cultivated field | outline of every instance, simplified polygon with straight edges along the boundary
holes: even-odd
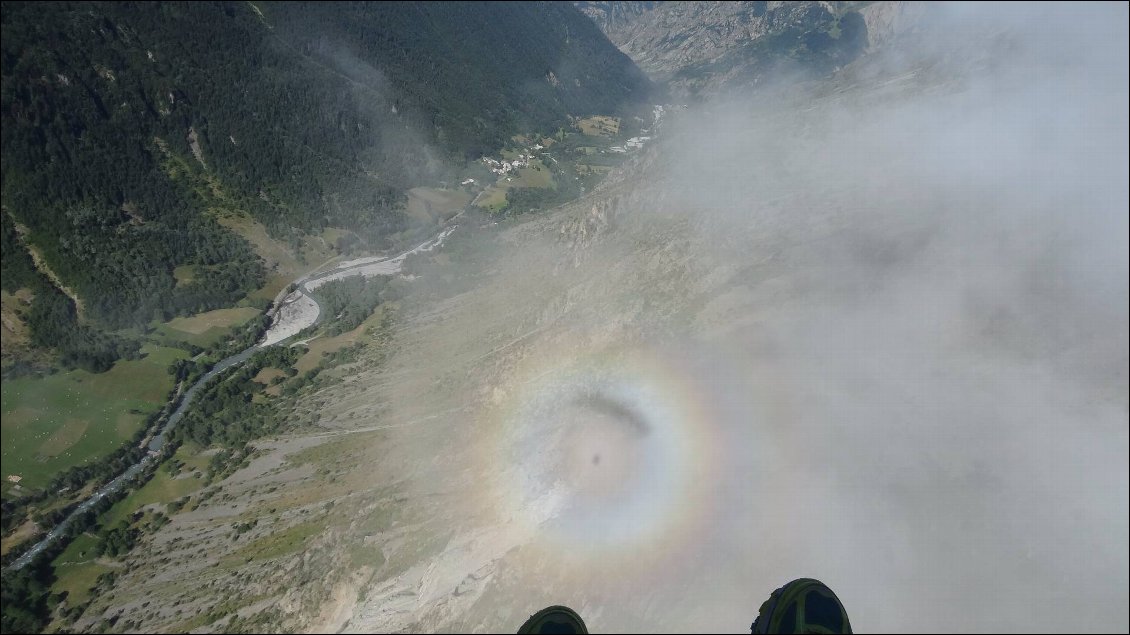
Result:
[[[583,134],[591,136],[609,136],[618,134],[620,126],[620,119],[613,117],[600,115],[597,115],[577,121],[575,125]]]

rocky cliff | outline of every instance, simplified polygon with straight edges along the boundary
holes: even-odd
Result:
[[[755,84],[782,72],[827,74],[855,59],[873,46],[887,41],[896,33],[912,26],[923,12],[921,3],[891,2],[740,2],[579,2],[577,7],[596,22],[609,38],[656,80],[667,82],[676,98],[716,92],[724,85],[736,80]]]

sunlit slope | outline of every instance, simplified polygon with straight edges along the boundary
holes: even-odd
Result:
[[[827,83],[710,106],[673,119],[662,141],[585,200],[515,226],[468,223],[427,261],[413,265],[414,291],[399,304],[395,321],[295,406],[310,428],[260,445],[262,454],[131,554],[110,598],[97,600],[80,625],[118,614],[142,628],[297,629],[352,631],[511,629],[540,607],[561,602],[579,610],[593,630],[735,631],[748,625],[759,602],[787,579],[815,575],[835,588],[859,630],[1059,630],[1124,628],[1127,622],[1127,339],[1125,66],[1097,42],[1125,43],[1125,22],[1083,13],[1068,39],[1075,63],[1029,48],[1048,23],[1013,25],[1020,60],[985,68],[958,55],[946,64],[892,58]],[[257,526],[232,538],[234,528],[253,519]]]

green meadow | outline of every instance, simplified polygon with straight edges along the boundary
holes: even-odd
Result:
[[[18,476],[23,486],[35,488],[47,485],[51,478],[62,471],[107,455],[131,437],[143,423],[146,416],[158,410],[166,403],[173,381],[167,370],[172,361],[188,356],[184,350],[147,344],[142,349],[142,359],[118,362],[107,372],[95,374],[80,370],[59,373],[42,378],[23,378],[7,380],[0,385],[0,438],[4,491],[8,492],[12,486],[8,476]]]

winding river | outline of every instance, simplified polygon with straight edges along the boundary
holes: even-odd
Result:
[[[168,434],[183,417],[199,390],[210,380],[224,371],[245,361],[257,351],[286,341],[306,328],[317,323],[321,315],[321,307],[309,292],[329,282],[355,276],[395,275],[399,273],[407,256],[436,249],[458,226],[452,224],[427,241],[394,257],[367,257],[340,263],[328,271],[305,275],[294,281],[292,291],[283,290],[268,312],[273,321],[260,341],[244,350],[220,361],[183,392],[176,408],[148,443],[148,453],[81,503],[62,521],[51,530],[35,545],[13,562],[9,569],[17,570],[22,568],[63,535],[70,524],[79,516],[89,510],[106,496],[117,491],[157,459],[166,442]]]

